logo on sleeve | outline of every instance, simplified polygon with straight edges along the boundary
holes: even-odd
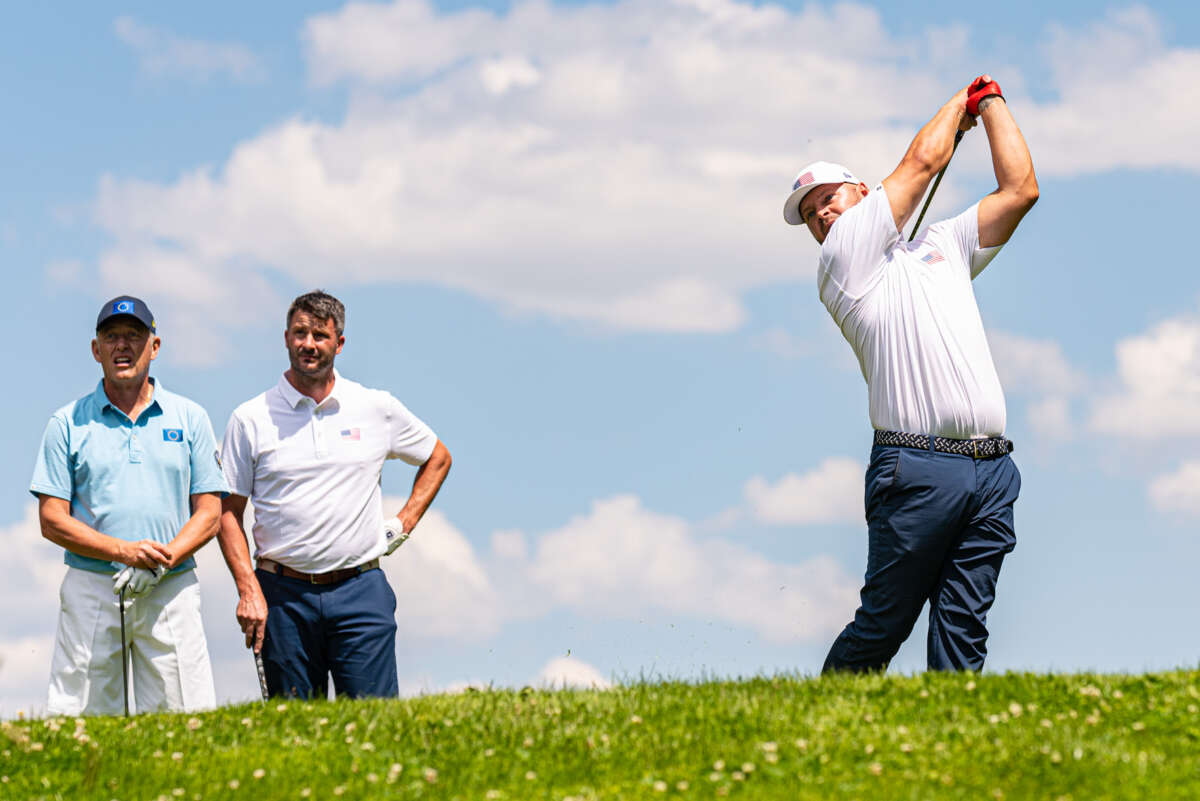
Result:
[[[361,432],[359,428],[351,428],[349,429],[341,430],[340,435],[343,440],[357,441],[361,440]]]
[[[183,442],[183,429],[163,429],[163,440],[167,442]]]

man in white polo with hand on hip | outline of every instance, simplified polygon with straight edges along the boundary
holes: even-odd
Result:
[[[333,362],[344,346],[345,309],[340,301],[320,290],[297,297],[287,312],[285,338],[290,364],[275,386],[236,408],[225,432],[222,460],[232,493],[225,501],[220,537],[222,550],[240,593],[237,616],[249,646],[262,653],[268,691],[272,696],[325,697],[330,676],[338,696],[397,696],[395,597],[378,563],[409,534],[431,504],[450,469],[451,455],[431,429],[388,392],[367,388],[338,374]],[[393,458],[418,467],[410,496],[398,515],[385,518],[381,505],[380,475],[384,462]],[[252,568],[243,521],[247,501],[253,502],[256,569]]]
[[[819,161],[801,170],[784,205],[785,221],[806,226],[821,247],[817,278],[820,298],[854,350],[867,383],[874,444],[866,477],[866,513],[869,533],[867,570],[858,611],[830,648],[824,671],[885,669],[913,627],[924,603],[929,602],[928,668],[981,670],[986,654],[987,620],[1003,558],[1016,545],[1012,510],[1020,489],[1020,474],[1009,456],[1013,444],[1005,438],[1005,404],[971,283],[991,261],[1039,196],[1030,154],[997,84],[985,74],[954,95],[919,132],[896,169],[872,190],[844,166]],[[981,118],[989,143],[998,188],[959,215],[930,225],[909,242],[900,234],[932,180],[950,161],[957,131],[972,128]]]
[[[46,427],[31,483],[44,537],[64,548],[68,569],[60,590],[61,606],[52,662],[47,711],[52,715],[118,714],[124,703],[121,598],[127,599],[124,626],[131,657],[130,677],[137,711],[192,711],[215,706],[214,685],[200,611],[200,594],[192,554],[216,534],[225,484],[209,419],[200,405],[168,391],[148,373],[161,345],[154,317],[141,299],[122,295],[106,303],[99,314],[91,350],[104,375],[94,391],[55,412]]]

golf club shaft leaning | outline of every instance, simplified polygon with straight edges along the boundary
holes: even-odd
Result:
[[[122,588],[119,595],[120,618],[121,630],[121,651],[124,710],[124,716],[129,717],[128,680],[128,658],[125,619],[125,588]]]
[[[945,166],[940,170],[935,179],[911,233],[908,241],[912,241],[919,230],[920,225],[944,175],[949,165],[949,158]],[[966,131],[960,129],[956,133],[950,158],[952,158],[965,132]]]

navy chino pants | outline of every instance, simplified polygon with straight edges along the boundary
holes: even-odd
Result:
[[[335,584],[321,585],[260,570],[255,570],[269,608],[262,654],[269,695],[305,698],[326,698],[330,675],[337,696],[360,697],[366,696],[393,697],[399,695],[395,651],[395,622],[396,598],[381,569],[372,569]]]
[[[884,670],[910,633],[925,602],[929,601],[928,667],[932,670],[981,670],[986,656],[987,618],[1004,556],[1016,546],[1012,509],[1021,488],[1020,474],[1010,456],[979,460],[967,456],[879,445],[873,447],[866,477],[865,502],[869,535],[867,568],[859,610],[832,645],[822,672]]]

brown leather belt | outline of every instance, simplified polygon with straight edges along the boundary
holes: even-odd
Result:
[[[257,562],[257,567],[267,572],[320,585],[334,584],[354,577],[363,572],[374,569],[379,568],[379,559],[377,558],[358,566],[321,573],[312,574],[295,570],[271,559],[259,558]]]

